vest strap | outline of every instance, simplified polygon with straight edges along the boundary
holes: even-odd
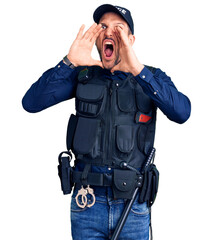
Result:
[[[75,160],[75,164],[79,163],[82,164],[87,164],[88,162],[89,160],[90,162],[94,167],[94,165],[97,166],[105,166],[103,163],[102,159],[87,159],[86,156],[83,160],[82,157],[83,159],[83,155],[79,155],[79,154],[77,155],[78,159]]]
[[[88,175],[91,169],[91,164],[86,164],[82,173],[81,178],[82,185],[88,185],[87,182]]]

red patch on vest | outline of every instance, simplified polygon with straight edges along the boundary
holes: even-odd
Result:
[[[149,121],[151,118],[152,117],[142,114],[140,114],[139,118],[139,122],[145,123]]]

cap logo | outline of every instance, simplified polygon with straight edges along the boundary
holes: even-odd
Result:
[[[126,10],[123,9],[119,7],[116,7],[121,13],[125,15],[126,14]]]

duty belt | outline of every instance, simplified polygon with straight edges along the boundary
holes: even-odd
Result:
[[[84,196],[94,195],[91,189],[89,186],[112,187],[113,195],[114,199],[118,199],[120,198],[127,199],[131,199],[136,188],[142,188],[139,199],[139,202],[147,202],[150,207],[153,203],[157,194],[159,174],[157,169],[155,165],[148,160],[149,164],[144,165],[142,172],[140,172],[136,169],[127,163],[123,161],[118,168],[114,168],[113,173],[101,173],[91,172],[91,164],[89,163],[85,165],[83,171],[76,171],[70,164],[72,157],[69,152],[62,152],[59,156],[59,163],[58,170],[59,176],[61,180],[61,185],[63,193],[67,194],[71,193],[72,188],[75,183],[79,186],[82,186],[82,201],[84,205],[86,201]],[[61,156],[65,153],[67,156],[65,157]],[[83,192],[83,188],[87,189]]]
[[[101,186],[103,186],[108,187],[113,185],[113,174],[107,173],[91,173],[93,172],[88,173],[86,179],[83,179],[82,176],[83,172],[77,171],[73,171],[72,174],[72,182],[75,183],[82,185]],[[137,175],[137,178],[136,187],[141,187],[142,185],[143,176],[141,175]],[[124,181],[122,182],[123,186],[126,186],[126,182]]]

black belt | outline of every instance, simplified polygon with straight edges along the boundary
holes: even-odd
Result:
[[[102,186],[112,186],[112,183],[113,175],[109,173],[88,173],[87,176],[86,183],[85,185]],[[82,183],[82,172],[77,171],[73,171],[72,174],[72,182],[77,183],[83,184]],[[84,182],[85,184],[85,181]]]

